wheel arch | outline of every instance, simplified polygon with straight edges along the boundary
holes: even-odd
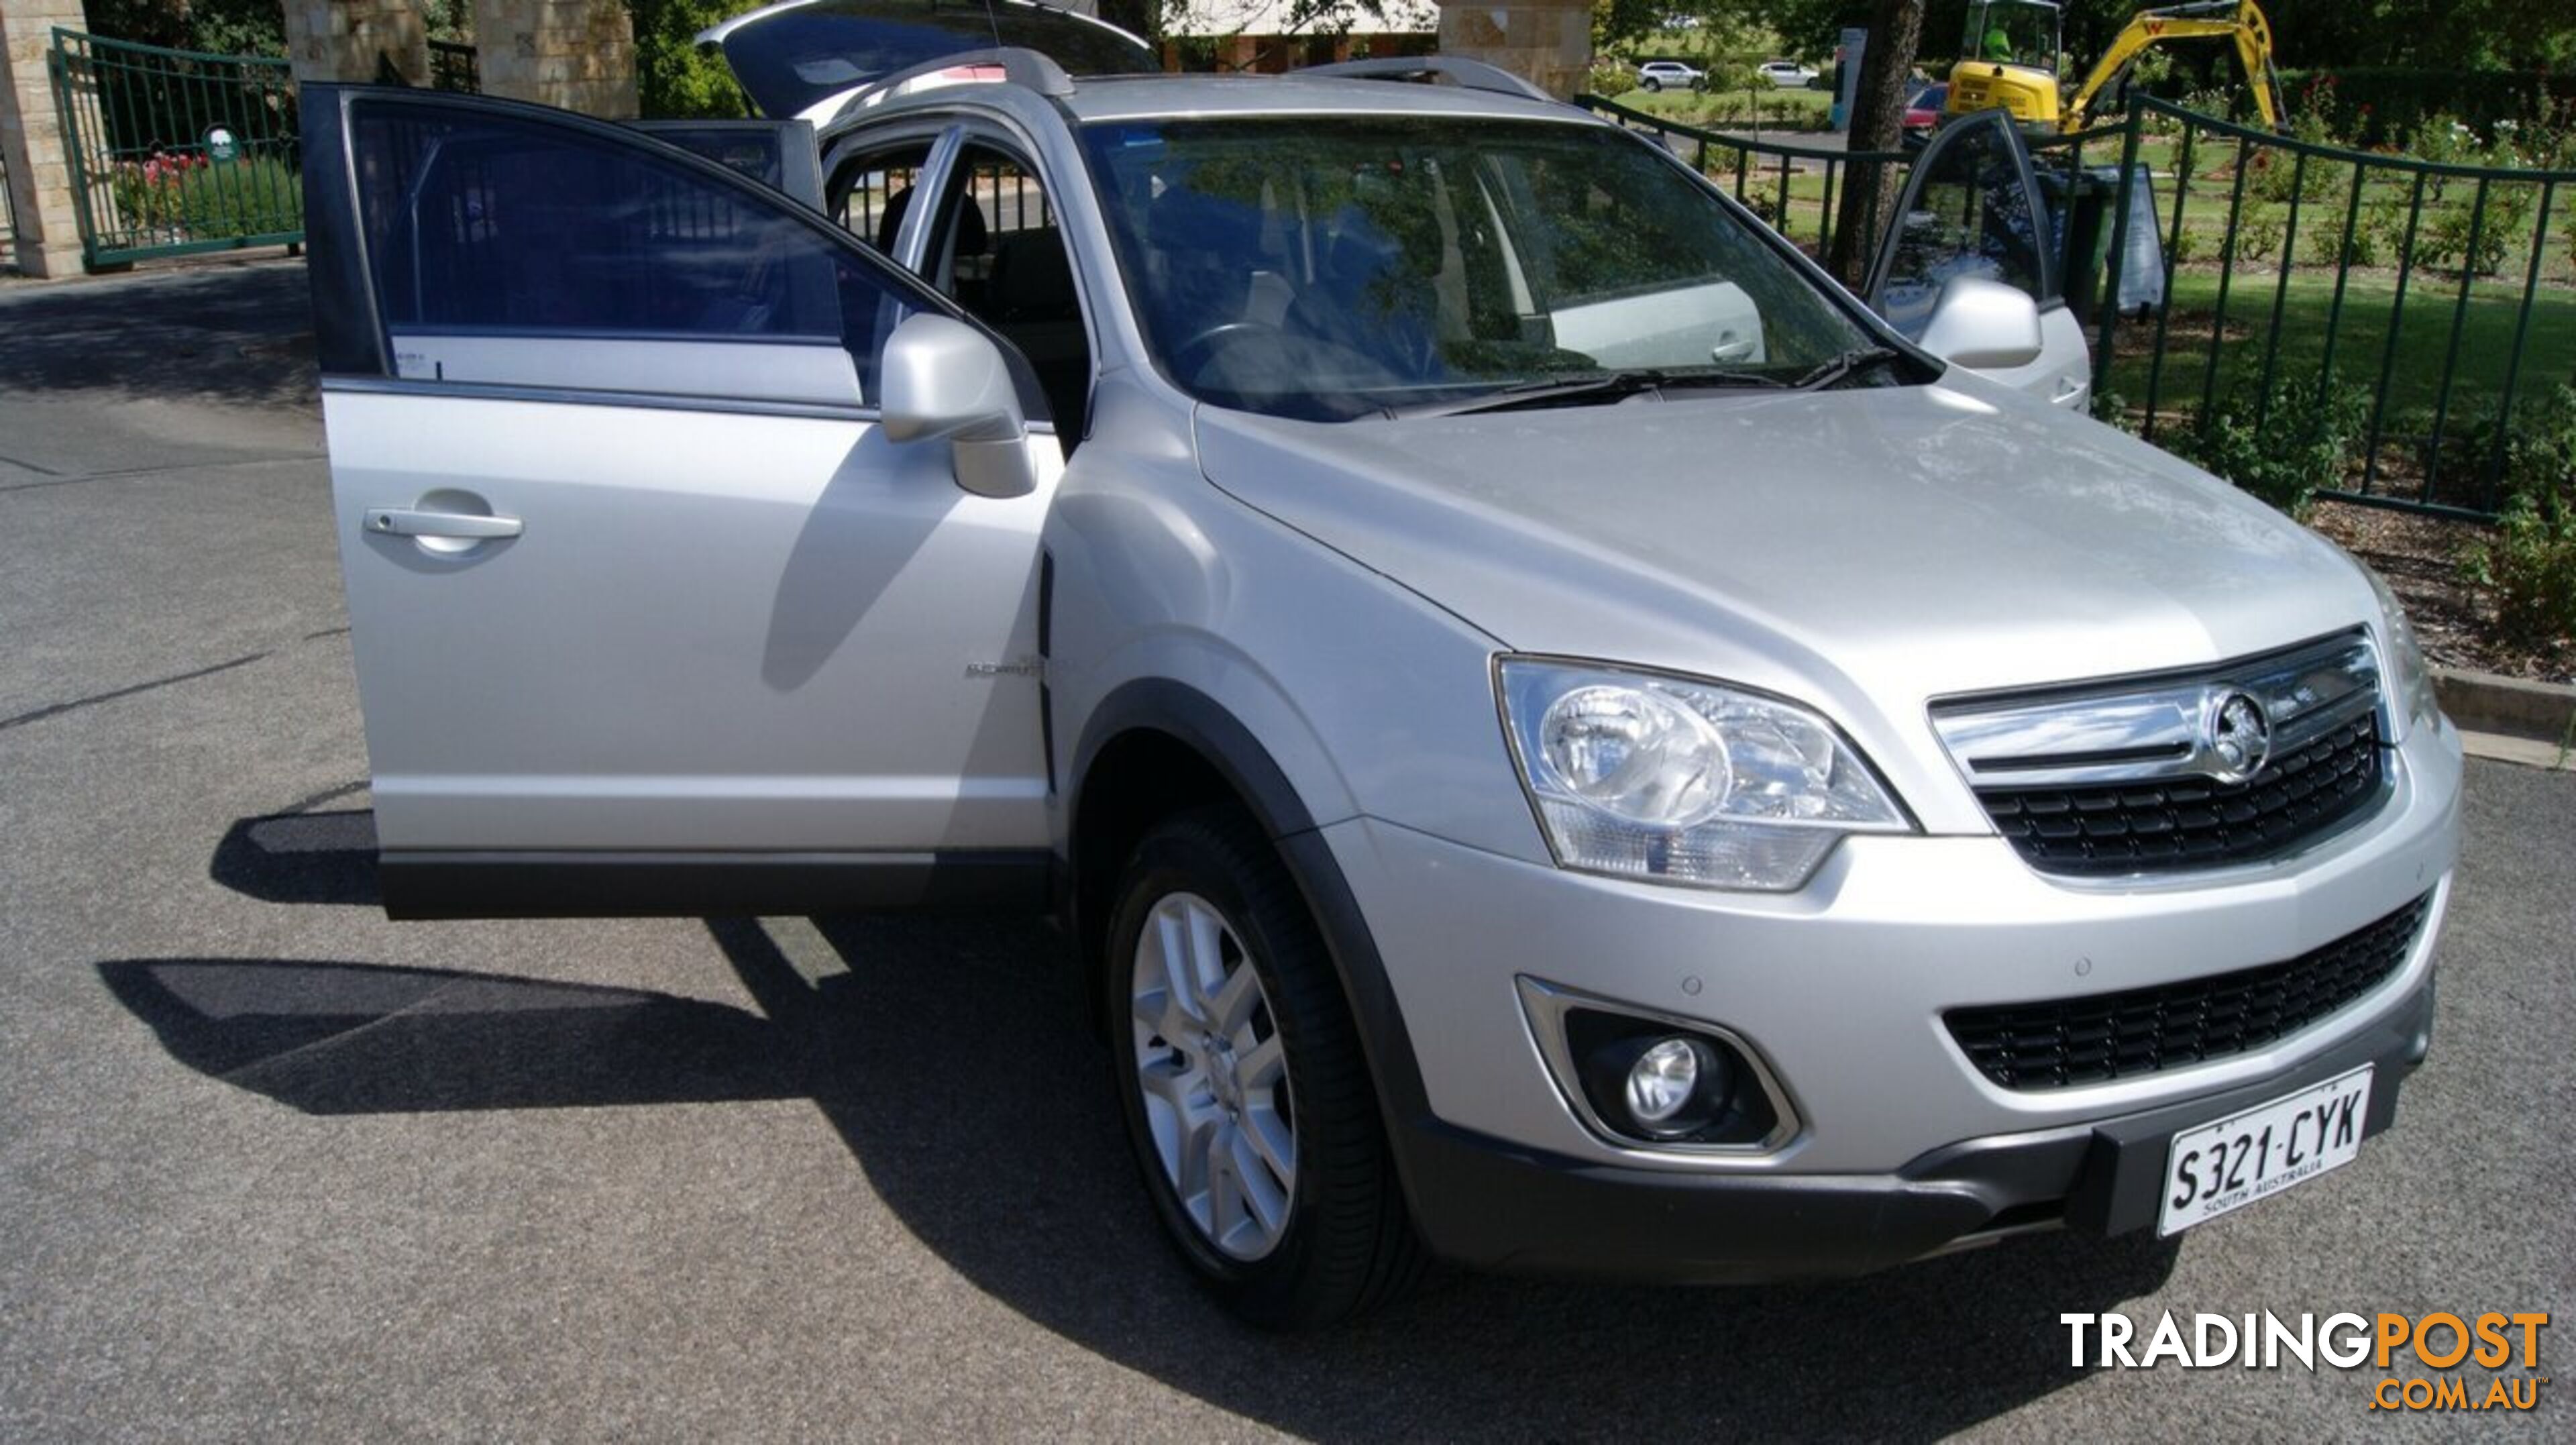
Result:
[[[1382,959],[1357,902],[1322,833],[1319,821],[1266,746],[1232,711],[1196,688],[1170,679],[1139,679],[1116,688],[1093,710],[1074,754],[1059,908],[1083,960],[1087,1008],[1095,1027],[1107,1027],[1107,1005],[1095,983],[1113,891],[1135,844],[1156,821],[1186,807],[1217,802],[1241,808],[1271,840],[1324,940],[1354,1019],[1388,1124],[1400,1174],[1406,1174],[1405,1126],[1430,1117],[1419,1066]]]

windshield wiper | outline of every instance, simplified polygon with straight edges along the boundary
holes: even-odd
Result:
[[[1846,351],[1821,363],[1790,384],[1796,390],[1817,390],[1829,387],[1866,369],[1901,359],[1901,354],[1891,348],[1872,346]]]
[[[1574,404],[1608,403],[1644,393],[1686,389],[1737,387],[1775,388],[1784,384],[1780,379],[1743,371],[1636,368],[1557,379],[1542,379],[1512,384],[1459,400],[1385,408],[1389,418],[1441,417]]]

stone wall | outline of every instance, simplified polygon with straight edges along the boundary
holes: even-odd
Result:
[[[1592,59],[1592,15],[1589,0],[1507,0],[1503,3],[1474,3],[1470,0],[1440,0],[1440,53],[1481,60],[1529,79],[1560,98],[1571,98],[1584,84]]]
[[[284,0],[284,22],[287,47],[297,81],[372,83],[390,74],[406,84],[425,87],[430,81],[426,26],[418,0]]]
[[[533,101],[610,119],[631,119],[638,114],[634,44],[629,14],[620,0],[474,0],[474,23],[481,88],[486,94]]]
[[[52,28],[86,29],[81,0],[0,0],[0,159],[4,159],[14,221],[13,264],[33,277],[71,275],[81,271],[81,254],[64,140],[46,63]]]

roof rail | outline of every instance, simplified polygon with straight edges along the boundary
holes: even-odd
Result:
[[[1458,87],[1554,103],[1558,99],[1531,82],[1491,64],[1462,56],[1436,55],[1368,58],[1301,68],[1289,73],[1301,76],[1338,77],[1408,81],[1426,81],[1441,77]]]

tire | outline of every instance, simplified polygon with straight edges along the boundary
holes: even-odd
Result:
[[[1114,1086],[1147,1193],[1165,1231],[1200,1283],[1241,1320],[1273,1330],[1311,1329],[1355,1317],[1391,1301],[1418,1279],[1424,1258],[1397,1180],[1372,1082],[1335,969],[1312,917],[1269,840],[1237,810],[1203,809],[1176,814],[1147,833],[1122,878],[1103,953]],[[1275,1221],[1263,1218],[1263,1201],[1278,1207]],[[1221,932],[1204,931],[1210,913]],[[1261,1074],[1276,1059],[1276,1079]]]
[[[1661,82],[1655,78],[1649,77],[1641,81],[1642,88],[1650,93],[1659,93],[1662,88]]]

